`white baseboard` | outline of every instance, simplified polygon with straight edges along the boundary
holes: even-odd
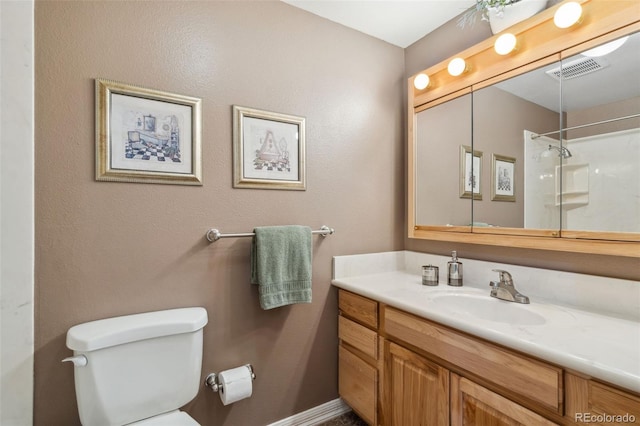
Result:
[[[314,426],[352,410],[347,404],[343,402],[341,398],[336,399],[328,402],[305,411],[273,423],[267,426]]]

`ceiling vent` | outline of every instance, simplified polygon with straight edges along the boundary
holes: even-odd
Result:
[[[584,57],[567,63],[560,67],[555,68],[546,72],[547,75],[559,81],[560,79],[567,80],[577,78],[605,68],[609,66],[609,63],[603,58],[588,58]]]

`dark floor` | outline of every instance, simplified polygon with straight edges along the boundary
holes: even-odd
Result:
[[[332,419],[317,426],[367,426],[367,423],[358,417],[355,413],[351,411],[342,415]]]

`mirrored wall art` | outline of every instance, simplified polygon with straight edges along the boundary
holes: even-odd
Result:
[[[515,202],[516,182],[516,158],[504,156],[496,154],[492,154],[492,182],[491,201],[506,201]]]
[[[469,146],[464,145],[460,147],[460,198],[472,198],[476,200],[482,200],[481,184],[482,168],[482,161],[483,155],[481,151],[474,150]]]

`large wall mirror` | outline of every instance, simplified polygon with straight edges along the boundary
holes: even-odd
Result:
[[[594,231],[624,233],[640,233],[640,33],[634,33],[597,46],[562,60],[562,109],[566,124],[562,137],[562,190],[557,194],[562,210],[562,229],[569,231]]]
[[[409,87],[415,114],[410,118],[409,237],[418,238],[640,257],[640,38],[640,23],[620,16],[604,16],[608,31],[600,37],[586,30],[558,44],[562,50],[551,52],[547,45],[538,57],[532,55],[515,68],[507,59],[504,70],[494,64],[491,72],[469,79],[468,91],[454,85],[457,94],[445,96],[426,94]],[[530,25],[538,31],[542,17]],[[469,51],[489,56],[479,47]],[[613,32],[611,20],[620,22]],[[528,30],[526,23],[521,26],[525,34]],[[425,72],[435,74],[434,66]]]
[[[416,113],[416,163],[420,165],[416,170],[416,221],[421,224],[455,227],[462,232],[470,232],[469,226],[472,220],[472,211],[471,196],[473,185],[473,179],[471,155],[472,135],[472,99],[469,93],[420,112]],[[459,164],[462,160],[468,166],[465,171],[464,164],[459,175]],[[476,182],[475,198],[481,197]],[[478,166],[478,155],[476,155],[476,169]]]
[[[560,208],[556,206],[552,196],[556,161],[551,155],[548,160],[544,154],[548,143],[559,148],[559,130],[561,125],[560,102],[560,83],[548,76],[549,71],[560,68],[560,62],[553,62],[549,65],[534,69],[503,81],[473,91],[473,147],[488,154],[482,172],[481,181],[490,195],[482,200],[474,200],[473,219],[477,226],[485,224],[490,227],[505,227],[517,229],[547,229],[551,235],[560,231]],[[534,134],[550,134],[535,141],[531,139]]]

